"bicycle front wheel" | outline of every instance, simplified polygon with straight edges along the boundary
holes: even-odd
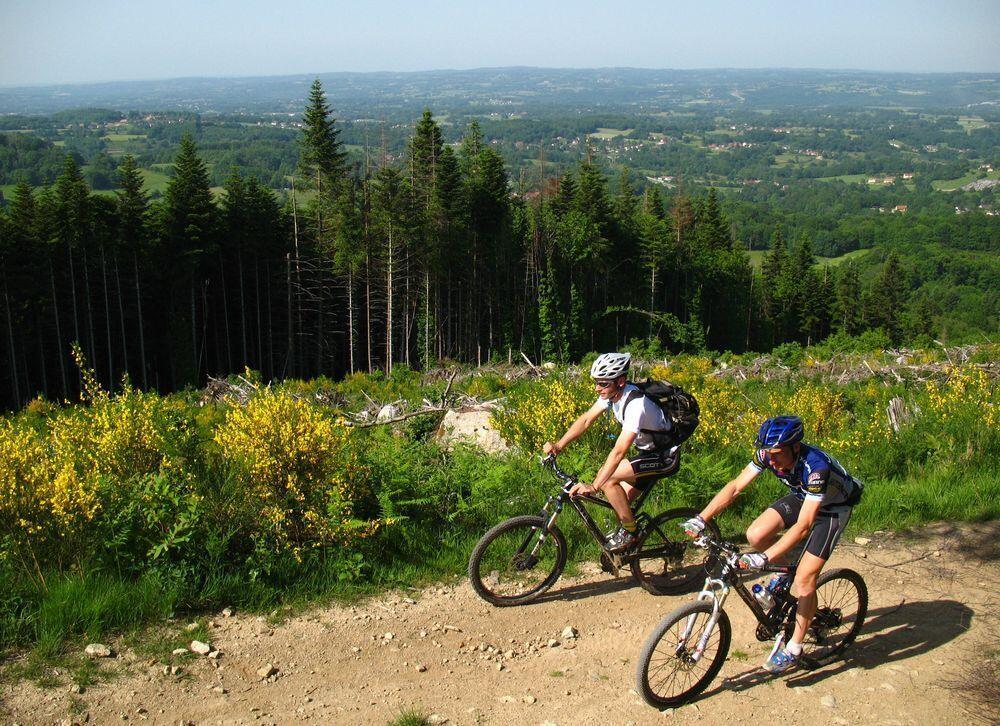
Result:
[[[841,654],[856,638],[862,626],[867,613],[868,595],[866,584],[860,574],[850,569],[834,569],[821,574],[817,580],[816,590],[817,600],[817,611],[803,641],[802,664],[814,668],[826,664]],[[794,629],[794,610],[788,625],[789,631]]]
[[[650,634],[643,646],[638,659],[636,677],[637,691],[648,704],[660,709],[675,707],[688,702],[704,690],[719,672],[727,656],[731,640],[731,626],[725,611],[720,611],[718,620],[709,632],[713,605],[710,601],[696,601],[678,608],[664,618]]]
[[[698,515],[699,510],[691,508],[680,508],[666,511],[656,516],[645,528],[636,544],[636,550],[630,563],[632,575],[643,588],[656,595],[676,594],[689,590],[696,583],[704,579],[706,573],[705,566],[710,556],[707,550],[696,547],[693,539],[686,534],[682,528],[684,522]],[[720,538],[718,527],[712,520],[706,523],[705,533],[716,539]]]
[[[524,604],[533,601],[551,587],[562,573],[567,557],[567,547],[564,537],[557,527],[546,528],[547,520],[539,516],[524,515],[512,518],[498,524],[484,535],[473,549],[468,568],[469,577],[473,588],[480,597],[496,606],[508,606]]]

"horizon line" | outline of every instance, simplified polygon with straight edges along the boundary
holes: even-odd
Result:
[[[589,67],[511,65],[507,66],[480,66],[460,68],[434,68],[415,70],[392,70],[388,69],[367,71],[350,70],[334,71],[239,75],[171,76],[124,79],[108,79],[89,81],[0,84],[0,91],[95,86],[110,84],[145,83],[203,80],[238,80],[318,78],[322,76],[339,76],[418,75],[422,74],[517,70],[562,71],[642,71],[690,73],[727,71],[748,72],[776,71],[783,72],[811,72],[877,74],[907,76],[1000,76],[1000,71],[909,71],[851,68],[796,67],[786,66],[673,68],[638,66],[597,66]]]

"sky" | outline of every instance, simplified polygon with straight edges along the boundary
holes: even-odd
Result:
[[[485,0],[455,3],[438,0],[379,0],[352,2],[333,0],[103,0],[97,4],[78,0],[0,0],[0,85],[34,85],[186,77],[218,77],[308,74],[344,71],[406,71],[507,66],[690,68],[813,68],[924,72],[1000,72],[1000,0],[687,0],[595,1],[589,0]]]

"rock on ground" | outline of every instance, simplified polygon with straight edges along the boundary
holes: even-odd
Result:
[[[497,453],[505,451],[509,448],[497,431],[490,424],[489,419],[493,406],[476,406],[447,411],[438,429],[438,436],[441,441],[446,444],[458,441],[465,441],[476,445],[488,453]]]

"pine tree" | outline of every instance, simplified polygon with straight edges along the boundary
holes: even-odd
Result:
[[[143,180],[138,166],[131,155],[124,155],[119,170],[119,184],[120,190],[116,193],[119,237],[119,249],[125,254],[131,257],[134,281],[140,354],[141,382],[143,388],[148,388],[148,368],[142,300],[143,299],[139,260],[140,256],[145,257],[148,240],[148,198],[144,190]],[[120,277],[117,264],[116,254],[116,277]],[[119,301],[123,295],[119,290]]]
[[[565,345],[564,322],[559,312],[559,298],[554,281],[555,275],[553,259],[549,258],[544,266],[540,278],[538,292],[538,315],[541,343],[541,356],[544,361],[560,361],[564,359]]]
[[[771,331],[770,346],[776,345],[777,341],[784,339],[789,302],[786,298],[784,284],[789,263],[786,243],[781,228],[777,227],[772,237],[770,251],[763,259],[761,269],[761,298],[764,318],[767,322]]]
[[[203,364],[205,342],[204,335],[199,336],[199,330],[207,331],[207,309],[203,311],[202,321],[198,317],[198,299],[204,297],[204,283],[201,275],[205,260],[214,258],[217,224],[217,211],[211,195],[207,168],[198,155],[197,148],[190,135],[185,135],[182,139],[174,164],[174,174],[167,186],[160,219],[162,246],[166,264],[175,265],[175,277],[169,281],[171,292],[171,313],[167,322],[174,327],[174,344],[183,350],[182,341],[186,336],[181,326],[187,327],[190,334],[189,347],[184,356],[174,357],[174,345],[170,347],[175,372],[183,382],[199,382]]]
[[[607,194],[606,184],[603,176],[598,167],[588,160],[580,165],[578,186],[574,201],[575,209],[586,215],[598,228],[602,236],[608,238],[612,231],[612,207]]]
[[[552,210],[558,215],[562,215],[568,212],[573,208],[577,194],[577,184],[572,172],[567,171],[559,180],[557,192],[551,203]]]
[[[443,139],[441,131],[430,110],[425,109],[408,144],[407,154],[410,170],[410,183],[414,191],[421,199],[422,206],[426,208],[432,204],[436,181],[437,168],[443,151]]]
[[[696,224],[697,237],[702,245],[707,249],[715,251],[731,248],[731,241],[728,228],[719,207],[716,188],[709,188],[708,195],[698,209]]]
[[[68,268],[73,318],[73,341],[83,342],[80,331],[79,297],[77,292],[76,265],[76,252],[82,249],[85,243],[89,226],[89,193],[76,161],[72,155],[66,155],[63,169],[55,184],[55,232],[58,246],[64,249],[69,264]],[[93,357],[92,346],[88,346],[92,361]]]
[[[302,136],[300,140],[300,165],[303,175],[314,183],[318,192],[322,193],[326,185],[334,185],[344,177],[346,155],[339,140],[339,131],[318,77],[312,83],[307,107],[303,116]]]
[[[832,311],[832,324],[835,329],[848,335],[855,336],[862,331],[862,289],[857,269],[854,263],[850,262],[840,266],[835,276]]]
[[[790,326],[789,335],[798,339],[803,343],[808,343],[812,334],[819,321],[818,311],[813,301],[818,291],[819,283],[814,267],[816,262],[810,238],[802,236],[794,246],[790,262],[785,271],[783,286],[787,292]]]
[[[887,256],[880,275],[874,280],[870,290],[869,315],[869,325],[883,328],[892,343],[897,345],[902,339],[902,309],[905,297],[907,283],[899,254],[893,249]]]

